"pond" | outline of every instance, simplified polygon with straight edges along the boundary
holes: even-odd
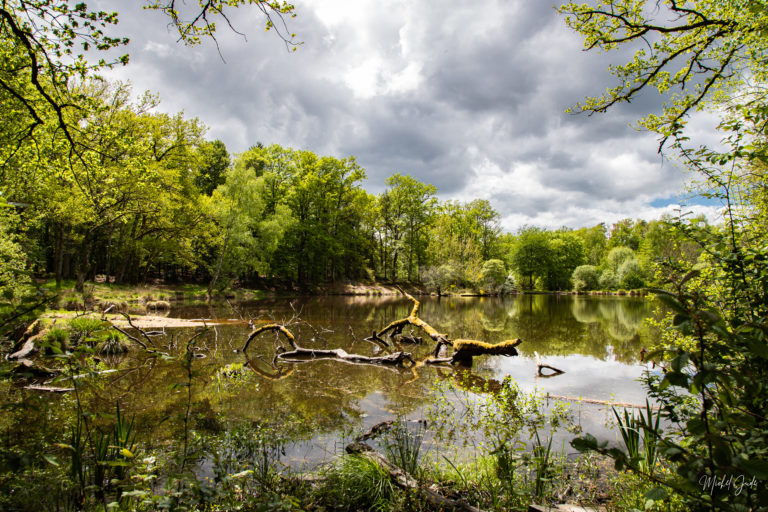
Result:
[[[401,297],[314,297],[266,300],[211,306],[174,306],[168,315],[179,318],[203,318],[222,322],[194,341],[201,358],[193,360],[191,378],[177,358],[162,359],[139,353],[103,363],[118,371],[106,374],[99,384],[88,384],[83,395],[88,410],[113,411],[117,401],[123,411],[136,415],[140,441],[157,447],[180,436],[188,397],[186,382],[191,379],[191,427],[200,432],[217,433],[238,424],[279,426],[297,443],[290,444],[285,461],[295,466],[327,459],[350,438],[379,422],[396,418],[422,419],[431,401],[436,383],[451,382],[465,388],[497,389],[504,378],[514,379],[523,391],[563,397],[642,404],[646,395],[638,379],[646,368],[640,361],[640,349],[653,343],[656,333],[643,322],[654,310],[650,300],[632,297],[525,295],[506,298],[421,298],[420,317],[451,338],[476,339],[492,343],[521,337],[518,357],[488,356],[476,357],[472,369],[422,366],[415,370],[352,364],[330,360],[272,364],[276,349],[281,343],[273,332],[264,333],[253,341],[245,355],[240,351],[250,331],[247,321],[257,324],[274,321],[288,324],[302,348],[341,348],[350,354],[383,355],[386,349],[364,340],[371,332],[408,315],[413,304]],[[606,408],[572,401],[572,409],[583,430],[605,437]],[[195,333],[190,329],[168,329],[166,335],[155,338],[158,348],[176,354]],[[566,372],[550,378],[537,377],[536,352],[542,361]],[[429,355],[435,346],[426,336],[429,343],[402,346],[418,360]]]

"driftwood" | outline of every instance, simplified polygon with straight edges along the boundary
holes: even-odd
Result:
[[[452,345],[445,334],[442,334],[420,318],[418,316],[420,306],[420,302],[408,293],[402,292],[406,297],[414,303],[412,310],[409,316],[392,322],[377,333],[375,333],[375,337],[380,338],[392,330],[390,337],[400,334],[403,328],[407,325],[411,325],[422,329],[431,339],[439,344],[445,344]]]
[[[249,345],[254,338],[263,332],[268,331],[275,331],[284,335],[292,347],[296,348],[295,337],[286,327],[280,324],[266,324],[254,329],[249,335],[244,346],[241,350],[242,352],[246,351]]]
[[[536,357],[537,375],[539,377],[548,378],[556,376],[565,373],[563,370],[554,367],[550,365],[541,363],[540,357],[538,352],[534,352]],[[546,374],[541,371],[545,368],[553,371],[555,373]]]
[[[291,362],[300,362],[319,359],[333,359],[355,364],[366,364],[379,365],[400,366],[404,367],[406,361],[412,364],[416,364],[410,353],[402,352],[397,352],[384,356],[377,356],[373,357],[354,354],[350,354],[341,349],[309,349],[295,346],[294,350],[277,354],[277,360]]]
[[[373,357],[354,354],[350,354],[341,349],[310,349],[301,347],[296,343],[295,336],[284,326],[280,324],[267,324],[254,329],[249,336],[242,350],[246,351],[251,341],[262,332],[273,331],[283,334],[293,350],[287,351],[278,351],[275,357],[275,361],[294,362],[302,362],[321,359],[332,359],[355,364],[363,364],[406,367],[406,361],[412,365],[416,364],[410,354],[405,352],[398,352],[384,356]]]
[[[582,403],[598,405],[603,405],[622,408],[647,409],[647,405],[634,404],[621,402],[615,402],[608,400],[603,400],[579,397],[546,394],[545,398],[548,399]],[[653,407],[652,405],[651,410],[660,410],[659,406]]]
[[[419,317],[420,302],[408,293],[400,290],[403,295],[414,303],[409,316],[392,322],[380,331],[373,333],[371,337],[365,339],[371,341],[383,341],[381,337],[388,333],[391,340],[402,338],[401,331],[408,324],[422,329],[436,344],[432,358],[425,359],[422,363],[432,365],[450,363],[471,366],[473,357],[481,355],[518,355],[515,347],[523,341],[519,339],[507,340],[497,344],[491,344],[477,340],[450,340],[446,334],[441,333]],[[444,346],[451,346],[455,350],[450,357],[444,358],[439,357],[441,351]],[[414,340],[418,339],[412,335],[409,337]]]
[[[482,512],[482,510],[471,505],[464,500],[456,500],[448,498],[439,493],[436,488],[423,486],[409,474],[389,461],[384,455],[375,451],[371,446],[364,442],[360,441],[356,441],[346,446],[347,453],[363,456],[377,463],[389,472],[390,477],[397,486],[403,489],[416,491],[431,505],[437,507],[438,510],[450,510],[462,512]]]
[[[69,388],[57,387],[34,385],[24,386],[24,389],[35,391],[61,393],[71,392],[75,390],[75,388]]]
[[[35,344],[36,339],[40,337],[40,335],[36,335],[29,338],[22,346],[19,350],[9,355],[6,359],[13,360],[23,360],[32,355],[38,350]]]
[[[401,332],[407,326],[414,326],[424,331],[435,342],[434,357],[418,362],[414,361],[410,353],[400,351],[381,356],[367,356],[348,353],[341,349],[311,349],[298,346],[294,335],[285,325],[274,323],[259,326],[250,333],[241,351],[246,352],[252,340],[264,332],[271,331],[282,335],[289,346],[290,351],[278,346],[273,362],[302,362],[320,359],[331,359],[354,364],[365,364],[416,368],[422,365],[457,364],[471,367],[473,357],[481,355],[517,355],[516,347],[523,341],[519,339],[507,340],[497,344],[490,344],[482,341],[460,339],[451,341],[446,334],[441,333],[419,317],[420,302],[408,293],[400,290],[403,295],[414,303],[409,316],[392,322],[379,331],[375,331],[364,340],[376,343],[388,349],[392,345],[382,337],[388,336],[390,342],[409,343],[421,343],[422,339],[412,333],[405,335]],[[450,357],[438,358],[443,346],[451,346],[454,352]]]

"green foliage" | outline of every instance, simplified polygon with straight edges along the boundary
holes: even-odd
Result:
[[[422,443],[424,434],[421,423],[418,424],[420,430],[415,433],[410,430],[407,423],[399,419],[388,432],[384,440],[384,446],[387,459],[401,469],[413,477],[418,479],[421,475],[420,460]]]
[[[505,282],[507,277],[507,273],[502,260],[494,259],[485,261],[482,268],[482,281],[487,290],[494,292],[498,291]]]
[[[627,289],[635,289],[644,287],[645,285],[644,273],[639,262],[635,259],[628,259],[619,266],[617,273],[617,278],[621,287]]]
[[[664,0],[658,3],[631,0],[607,0],[580,4],[573,2],[563,4],[557,9],[566,16],[566,24],[584,36],[585,48],[609,50],[630,46],[636,53],[627,63],[612,66],[611,70],[618,80],[618,85],[576,107],[583,111],[604,112],[615,104],[631,100],[644,89],[654,89],[661,94],[672,95],[672,101],[667,102],[661,114],[649,113],[640,123],[666,138],[678,133],[685,123],[687,114],[705,106],[706,101],[720,100],[742,87],[747,79],[754,86],[766,79],[766,65],[762,55],[765,45],[765,2],[761,0],[722,2],[718,0],[696,0],[682,4],[674,0]]]
[[[382,511],[391,509],[391,502],[395,491],[388,472],[374,461],[364,456],[356,455],[345,455],[335,460],[324,472],[324,479],[315,492],[317,499],[327,506],[341,511],[371,510]]]
[[[510,259],[512,267],[516,273],[518,286],[525,290],[531,290],[535,288],[537,278],[544,278],[551,263],[551,255],[548,237],[546,232],[538,228],[528,227],[520,230]]]
[[[459,286],[475,287],[480,283],[483,262],[490,259],[497,259],[501,257],[499,214],[493,209],[488,201],[476,200],[466,203],[454,201],[447,201],[439,206],[429,233],[428,256],[435,267],[445,263],[457,270],[458,275],[455,284]]]
[[[615,274],[612,270],[607,268],[601,272],[598,283],[600,289],[605,290],[613,290],[617,289],[619,285],[619,281]]]
[[[448,291],[461,283],[461,273],[459,268],[452,264],[444,264],[437,267],[428,267],[422,274],[422,278],[425,285],[431,290],[433,290],[440,294]]]
[[[611,271],[618,278],[621,265],[630,260],[636,259],[634,251],[628,247],[620,247],[622,246],[611,249],[607,254],[605,264],[605,268]]]
[[[597,268],[593,265],[581,265],[574,269],[571,279],[572,280],[574,289],[578,291],[588,291],[597,289],[599,285],[599,276]]]
[[[0,194],[0,302],[12,303],[23,295],[30,283],[29,274],[26,267],[26,259],[24,251],[18,241],[18,236],[13,232],[13,228],[18,225],[19,217]]]
[[[199,161],[194,179],[195,184],[202,194],[210,196],[216,188],[224,183],[227,170],[231,164],[229,154],[224,143],[220,140],[216,140],[211,142],[206,141],[199,146],[197,150],[198,160]]]
[[[380,259],[379,263],[384,277],[397,282],[403,266],[405,272],[401,274],[409,281],[416,277],[419,269],[427,262],[428,230],[433,220],[437,201],[436,197],[437,189],[432,185],[422,183],[408,175],[395,174],[386,179],[386,183],[389,188],[377,198],[377,205],[379,226],[377,230]]]

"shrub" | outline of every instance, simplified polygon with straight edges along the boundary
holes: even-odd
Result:
[[[600,279],[597,268],[592,265],[581,265],[575,269],[571,277],[575,291],[590,291],[598,288]]]
[[[507,276],[507,272],[503,261],[496,259],[486,260],[483,266],[481,272],[483,284],[489,291],[494,292],[498,291],[505,281]]]
[[[631,259],[624,261],[619,268],[617,275],[617,279],[622,288],[631,289],[641,288],[645,286],[645,280],[644,273],[639,263],[636,259]]]
[[[605,269],[600,275],[599,280],[599,285],[600,289],[607,290],[612,290],[618,288],[618,281],[613,271],[609,269]]]

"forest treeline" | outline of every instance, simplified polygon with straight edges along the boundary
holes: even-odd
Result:
[[[6,157],[17,165],[2,166],[4,269],[9,286],[22,275],[75,280],[79,289],[100,274],[117,283],[133,284],[150,281],[210,283],[212,291],[233,286],[258,286],[267,280],[283,282],[286,286],[349,281],[380,281],[422,283],[438,293],[467,287],[492,292],[503,289],[571,290],[639,288],[654,280],[652,266],[662,260],[696,259],[697,247],[676,237],[666,221],[624,221],[574,230],[566,228],[550,231],[528,226],[513,234],[501,232],[500,215],[487,200],[438,201],[436,187],[402,173],[387,178],[385,191],[375,196],[362,188],[367,173],[352,157],[319,156],[310,151],[257,144],[241,154],[231,155],[222,141],[204,139],[205,127],[196,119],[153,112],[157,100],[149,95],[132,103],[128,86],[95,83],[82,91],[97,106],[80,120],[79,152],[73,157],[68,146],[53,138],[50,143],[6,148]]]
[[[81,120],[81,150],[74,159],[65,145],[23,146],[8,157],[17,164],[4,166],[1,190],[3,201],[4,273],[76,280],[78,289],[100,274],[115,282],[132,284],[149,281],[210,283],[212,288],[262,285],[265,279],[299,285],[347,281],[385,281],[423,283],[436,292],[467,288],[495,291],[506,288],[550,290],[640,288],[653,280],[652,265],[662,259],[679,259],[681,254],[696,259],[696,248],[677,239],[664,221],[635,221],[627,219],[609,227],[604,224],[576,230],[564,228],[552,231],[527,226],[514,234],[502,232],[499,215],[487,200],[438,201],[436,187],[402,173],[387,178],[385,191],[375,196],[364,189],[365,171],[352,157],[319,156],[310,151],[257,144],[241,154],[231,155],[222,141],[204,139],[205,128],[197,119],[152,112],[157,100],[149,96],[132,103],[128,87],[101,83],[83,91],[99,106]]]

